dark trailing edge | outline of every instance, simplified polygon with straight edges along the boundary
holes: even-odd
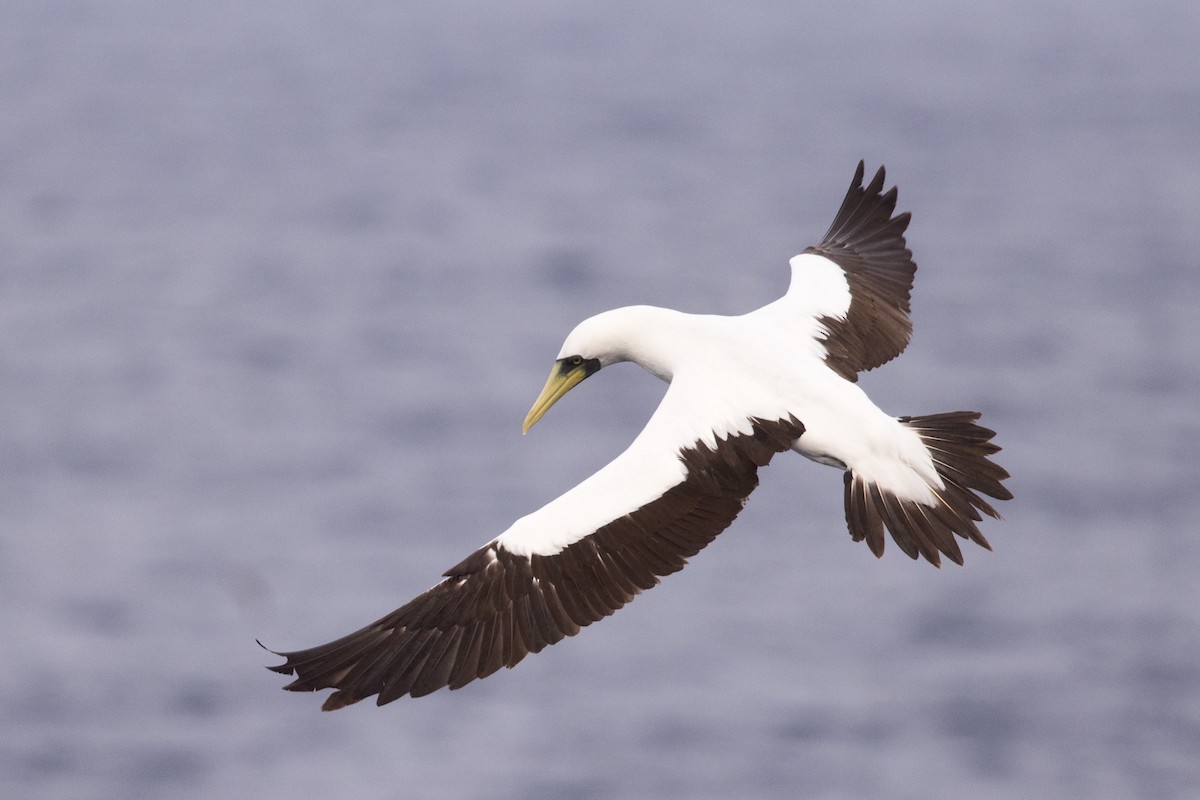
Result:
[[[884,193],[885,169],[881,166],[868,186],[863,187],[865,164],[860,160],[851,185],[831,226],[819,244],[804,250],[830,258],[845,271],[850,288],[851,302],[846,320],[826,316],[820,320],[828,332],[825,342],[827,350],[826,363],[846,380],[856,381],[858,372],[878,367],[900,354],[907,345],[913,329],[909,317],[911,292],[916,268],[904,237],[911,215],[906,212],[893,217],[898,195],[896,186]]]
[[[455,689],[516,663],[621,608],[640,592],[656,585],[661,577],[677,571],[733,521],[758,483],[757,471],[802,434],[805,427],[794,418],[772,421],[752,420],[752,433],[729,436],[713,449],[700,442],[679,453],[688,470],[685,479],[656,500],[608,524],[552,556],[518,556],[491,542],[445,573],[445,579],[404,606],[363,629],[328,644],[301,651],[276,653],[287,660],[271,670],[297,678],[283,688],[299,692],[335,688],[322,709],[335,710],[376,694],[379,706],[405,695],[420,696],[444,687]]]

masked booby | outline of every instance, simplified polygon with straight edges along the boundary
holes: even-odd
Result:
[[[278,653],[286,662],[269,669],[296,677],[285,689],[296,691],[334,690],[322,707],[330,711],[375,695],[380,706],[405,695],[422,696],[445,686],[454,690],[516,663],[619,609],[683,565],[733,521],[758,482],[757,470],[786,449],[843,471],[845,513],[850,536],[882,556],[885,529],[903,552],[938,565],[942,556],[963,563],[956,535],[990,549],[976,523],[998,512],[979,495],[1011,499],[1002,482],[1009,474],[988,458],[1000,449],[972,411],[895,418],[881,411],[857,384],[857,373],[880,366],[902,352],[910,338],[909,299],[916,267],[904,238],[911,214],[894,214],[898,189],[884,190],[884,168],[864,187],[861,161],[839,211],[822,241],[791,259],[791,283],[784,297],[742,316],[695,315],[646,305],[612,310],[583,321],[567,336],[544,387],[523,423],[526,432],[567,392],[607,365],[630,360],[670,384],[661,403],[629,448],[589,478],[512,526],[445,572],[442,581],[395,611],[354,633],[312,649]]]

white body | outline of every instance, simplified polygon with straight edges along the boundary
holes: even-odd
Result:
[[[938,565],[942,556],[963,563],[956,536],[990,547],[974,522],[998,514],[977,492],[1002,500],[1013,497],[1001,483],[1009,474],[987,457],[1000,449],[990,442],[994,432],[974,424],[980,415],[969,410],[895,419],[879,410],[854,381],[858,373],[880,366],[903,352],[911,334],[909,299],[916,268],[903,236],[911,217],[895,213],[896,188],[885,191],[882,167],[866,186],[862,161],[833,223],[819,244],[792,259],[792,279],[787,295],[760,309],[738,317],[695,315],[643,306],[618,309],[585,320],[568,336],[544,387],[524,421],[525,431],[573,387],[606,365],[631,360],[670,384],[661,404],[628,450],[568,492],[525,518],[445,572],[443,581],[371,625],[320,647],[282,654],[287,661],[273,670],[298,676],[286,688],[302,692],[335,687],[322,708],[336,709],[376,694],[381,704],[486,677],[614,612],[682,565],[731,523],[757,483],[758,469],[788,447],[817,462],[847,470],[843,483],[847,531],[881,557],[887,532],[906,555]]]
[[[654,500],[686,476],[679,452],[701,441],[711,447],[731,434],[749,433],[751,417],[772,420],[793,416],[804,424],[805,432],[792,446],[795,451],[819,463],[845,467],[903,499],[931,506],[942,483],[930,454],[917,433],[878,408],[858,385],[847,380],[826,366],[821,316],[844,318],[850,306],[850,290],[843,270],[828,258],[810,253],[792,258],[793,279],[787,295],[772,303],[742,316],[693,315],[662,308],[636,306],[609,311],[582,322],[565,341],[559,357],[580,353],[600,359],[602,365],[631,360],[671,384],[662,402],[632,445],[605,467],[541,509],[519,519],[496,540],[514,555],[553,554],[606,524]]]

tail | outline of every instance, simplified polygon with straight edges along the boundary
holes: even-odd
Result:
[[[975,524],[983,519],[979,512],[1000,520],[999,514],[978,492],[998,500],[1010,500],[1013,494],[1000,483],[1010,474],[987,457],[1001,450],[991,442],[994,432],[975,423],[981,414],[961,411],[917,417],[900,417],[900,423],[914,430],[928,450],[943,486],[930,486],[936,503],[925,504],[901,498],[847,470],[844,474],[847,524],[853,541],[865,540],[877,558],[884,552],[883,532],[885,525],[898,546],[912,559],[922,556],[936,566],[940,565],[940,553],[960,565],[964,562],[955,534],[991,550],[990,546]]]

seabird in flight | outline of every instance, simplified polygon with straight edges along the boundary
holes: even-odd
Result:
[[[1000,517],[980,494],[1004,501],[1012,495],[1001,483],[1009,473],[988,458],[1000,449],[972,411],[894,418],[878,408],[857,384],[857,373],[880,366],[902,352],[910,339],[909,299],[916,266],[903,238],[911,214],[894,214],[898,189],[885,190],[882,166],[867,186],[861,161],[839,211],[822,241],[791,259],[791,286],[782,298],[741,316],[697,315],[648,306],[623,307],[586,319],[567,336],[544,387],[523,423],[526,432],[569,390],[608,365],[630,360],[670,384],[661,403],[628,449],[583,482],[524,518],[445,572],[442,581],[378,621],[326,645],[279,654],[286,661],[269,669],[296,677],[285,689],[296,691],[334,690],[322,707],[330,711],[375,695],[380,706],[405,695],[421,696],[446,686],[453,690],[506,668],[610,614],[685,564],[733,521],[758,482],[757,470],[786,449],[843,471],[845,513],[850,536],[882,556],[885,528],[902,552],[938,565],[942,556],[963,563],[956,535],[991,549],[977,526],[983,515]]]

